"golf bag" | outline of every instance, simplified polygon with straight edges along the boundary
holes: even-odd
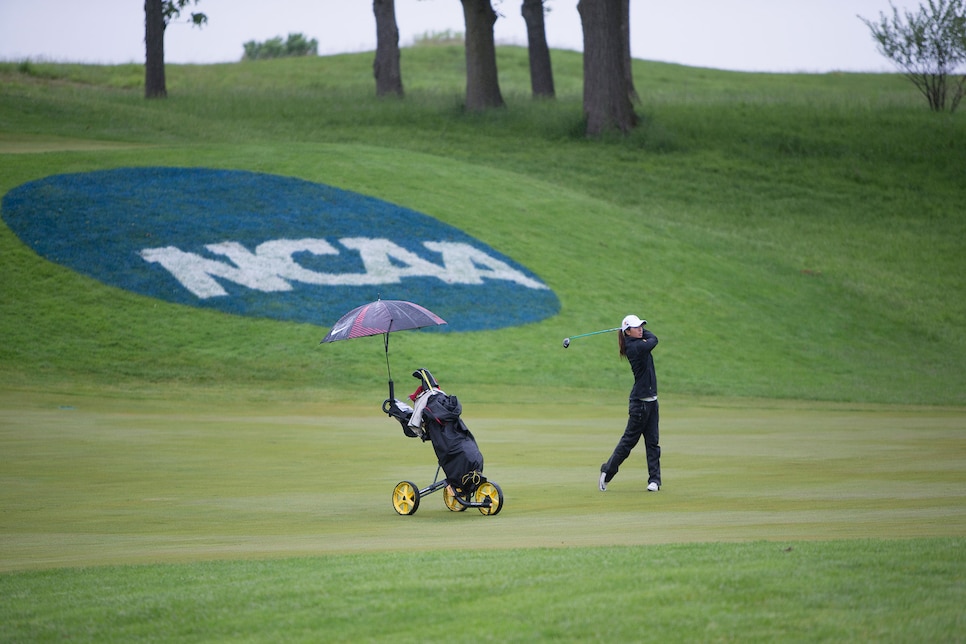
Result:
[[[469,495],[481,484],[487,480],[482,476],[483,458],[472,433],[461,418],[462,406],[456,396],[451,396],[442,391],[432,374],[427,369],[417,369],[412,375],[421,380],[421,384],[412,397],[415,408],[397,399],[386,400],[383,405],[383,411],[400,422],[404,433],[408,437],[415,437],[431,442],[439,465],[445,475],[447,482],[456,492]]]

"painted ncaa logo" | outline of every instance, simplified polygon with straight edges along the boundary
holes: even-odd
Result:
[[[294,178],[240,171],[159,167],[147,167],[50,176],[12,189],[2,200],[2,218],[18,237],[41,256],[110,285],[163,300],[238,314],[330,326],[349,308],[377,299],[409,299],[430,308],[449,322],[436,330],[465,331],[500,328],[534,322],[558,313],[560,304],[555,294],[532,272],[471,236],[430,216],[374,198]]]

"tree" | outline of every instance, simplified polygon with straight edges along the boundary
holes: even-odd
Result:
[[[966,63],[966,0],[928,0],[927,5],[920,5],[918,13],[904,12],[903,17],[891,2],[892,14],[891,18],[880,12],[878,23],[858,16],[869,28],[881,54],[892,60],[926,98],[931,109],[938,112],[945,110],[949,98],[949,111],[954,113],[966,89],[966,73],[955,76],[956,69]]]
[[[489,0],[461,0],[464,12],[465,32],[466,86],[466,109],[470,111],[481,111],[489,108],[505,106],[498,81],[493,29],[497,16]]]
[[[376,22],[377,42],[373,70],[376,83],[376,96],[394,95],[404,96],[400,65],[399,36],[395,13],[394,0],[373,0],[373,10]]]
[[[637,119],[631,99],[634,87],[629,83],[630,75],[629,62],[626,58],[628,33],[624,26],[626,22],[627,0],[580,0],[577,5],[582,25],[584,49],[583,61],[584,79],[583,106],[586,122],[586,136],[598,136],[606,131],[615,129],[625,133],[637,126]]]
[[[529,61],[532,93],[534,97],[551,98],[555,97],[555,90],[549,48],[547,44],[544,17],[546,11],[545,0],[523,0],[521,9],[521,13],[527,26]]]
[[[200,0],[145,0],[144,6],[145,14],[145,39],[146,51],[145,74],[145,98],[163,98],[167,96],[165,74],[164,51],[164,33],[170,21],[179,17],[182,10],[191,3],[197,4]],[[195,26],[200,27],[207,23],[207,16],[203,13],[197,13],[191,12],[190,22]]]

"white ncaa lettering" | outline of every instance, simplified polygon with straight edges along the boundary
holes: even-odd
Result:
[[[288,291],[292,289],[290,281],[319,285],[374,285],[398,283],[406,277],[434,277],[448,284],[484,284],[484,278],[511,281],[531,289],[548,289],[544,284],[525,275],[503,262],[468,244],[451,242],[423,242],[424,247],[442,256],[442,266],[424,259],[387,239],[352,237],[338,240],[345,248],[358,251],[366,272],[337,274],[309,270],[295,261],[295,253],[307,252],[317,256],[339,254],[338,250],[325,239],[273,240],[259,244],[253,253],[237,242],[228,241],[204,246],[209,252],[227,257],[235,266],[172,247],[142,249],[140,256],[148,262],[160,264],[188,290],[201,299],[229,294],[215,278],[233,282],[250,289],[266,292]]]
[[[226,290],[212,277],[219,277],[254,290],[269,292],[289,291],[293,286],[285,279],[300,280],[316,274],[296,264],[292,257],[294,252],[305,251],[318,255],[339,253],[328,241],[320,239],[268,241],[257,246],[254,255],[238,242],[227,242],[205,245],[206,249],[215,254],[227,256],[235,266],[202,257],[196,254],[182,251],[174,246],[141,250],[140,254],[146,261],[160,264],[166,269],[187,289],[201,299],[228,295]]]
[[[483,277],[495,279],[511,281],[532,289],[546,289],[550,288],[536,280],[529,278],[505,263],[487,255],[478,249],[465,243],[445,242],[423,242],[424,247],[442,254],[443,260],[450,283],[477,284],[483,284]]]
[[[359,238],[343,238],[338,241],[347,248],[358,251],[366,269],[366,274],[372,277],[372,284],[400,283],[402,277],[436,277],[447,283],[452,283],[447,278],[446,269],[430,262],[386,239]]]

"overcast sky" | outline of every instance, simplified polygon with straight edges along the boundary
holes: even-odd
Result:
[[[895,71],[887,59],[879,54],[867,28],[857,16],[876,19],[880,12],[891,13],[889,0],[631,0],[631,50],[634,58],[721,69],[774,72]],[[206,13],[210,22],[202,30],[185,24],[171,24],[166,32],[165,52],[168,63],[203,63],[239,61],[245,42],[298,33],[318,40],[320,55],[375,50],[375,27],[371,0],[201,0],[194,10]],[[143,0],[0,0],[0,60],[19,61],[23,59],[108,64],[144,61]],[[457,0],[395,0],[401,47],[411,44],[416,37],[431,32],[464,32],[461,3]],[[582,51],[582,35],[576,0],[548,0],[547,38],[551,47]],[[500,15],[493,32],[498,44],[526,45],[526,26],[520,14],[521,0],[492,0]],[[918,8],[918,0],[892,0],[898,8]]]

